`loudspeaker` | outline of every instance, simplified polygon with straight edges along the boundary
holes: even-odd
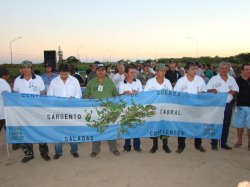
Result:
[[[46,50],[48,51],[44,51],[44,66],[46,63],[50,63],[52,66],[52,70],[55,71],[56,69],[56,61],[57,63],[56,55],[56,51],[54,50]]]

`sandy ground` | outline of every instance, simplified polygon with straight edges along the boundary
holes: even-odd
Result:
[[[122,151],[123,141],[119,139],[118,145],[121,155],[117,157],[110,153],[105,141],[102,145],[102,152],[95,158],[90,158],[91,147],[91,143],[80,143],[79,148],[80,158],[73,158],[69,152],[69,145],[65,144],[63,156],[56,160],[45,161],[39,156],[38,145],[34,145],[35,157],[36,158],[25,164],[20,163],[23,156],[22,150],[13,151],[10,145],[10,156],[7,155],[5,140],[5,135],[1,131],[0,136],[0,187],[10,187],[14,186],[23,187],[52,187],[61,186],[59,187],[78,186],[95,187],[99,186],[106,187],[156,187],[160,186],[181,187],[235,187],[239,181],[246,180],[250,180],[250,151],[247,150],[247,136],[244,134],[244,144],[241,148],[230,151],[223,150],[213,151],[210,148],[209,140],[204,140],[203,144],[207,151],[206,153],[201,153],[194,149],[193,143],[193,139],[187,139],[187,145],[185,151],[181,154],[174,153],[177,147],[177,141],[175,137],[170,137],[170,147],[173,153],[167,154],[161,148],[161,141],[159,150],[154,154],[148,153],[152,144],[150,139],[142,139],[142,146],[143,151],[140,153],[133,151],[126,153]],[[235,129],[230,129],[229,145],[233,145],[236,140],[236,136]],[[50,143],[50,156],[53,157],[54,153],[54,146]]]

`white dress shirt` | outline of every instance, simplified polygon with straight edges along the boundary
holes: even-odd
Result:
[[[82,97],[82,93],[80,85],[78,80],[74,77],[70,75],[69,76],[66,80],[64,84],[63,80],[59,77],[61,76],[59,75],[54,79],[52,80],[50,85],[48,91],[47,95],[52,96],[66,97],[69,98],[71,97],[80,98]]]
[[[218,93],[219,92],[223,92],[228,93],[230,90],[239,92],[239,88],[233,76],[228,75],[228,78],[226,82],[221,78],[220,74],[217,75],[212,77],[209,81],[207,85],[207,89],[216,89]],[[229,103],[233,100],[233,96],[232,94],[228,94],[227,99],[227,103]]]

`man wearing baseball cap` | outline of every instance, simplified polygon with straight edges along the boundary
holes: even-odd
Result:
[[[87,98],[96,99],[108,98],[113,97],[118,95],[118,92],[114,84],[110,79],[106,77],[106,72],[105,65],[103,64],[98,64],[96,70],[96,78],[91,79],[88,83],[84,92],[84,98],[87,99]],[[90,156],[93,158],[97,156],[98,153],[99,155],[101,144],[101,142],[99,141],[94,141],[96,142],[92,142],[92,152]],[[119,156],[120,154],[118,150],[117,151],[116,140],[108,140],[108,144],[111,152],[116,156]]]
[[[44,95],[46,94],[45,87],[44,83],[41,77],[33,73],[33,69],[31,61],[26,60],[21,63],[21,70],[20,68],[21,75],[16,78],[14,82],[13,90],[14,92],[23,93]],[[26,143],[21,145],[23,151],[25,155],[26,156],[22,159],[22,163],[25,163],[34,158],[33,146],[34,145],[30,143]],[[39,149],[41,157],[46,161],[50,160],[50,158],[48,154],[48,147],[46,143],[43,143],[39,144]]]

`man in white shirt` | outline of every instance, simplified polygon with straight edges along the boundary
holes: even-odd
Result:
[[[22,62],[20,71],[21,75],[16,78],[14,82],[13,90],[14,92],[32,94],[40,94],[44,95],[46,94],[45,87],[44,83],[41,77],[33,73],[32,62],[26,60]],[[24,153],[25,153],[25,157],[22,159],[22,163],[25,163],[34,158],[33,148],[33,144],[27,143],[26,143],[21,146]],[[41,143],[43,144],[39,144],[39,149],[41,157],[46,161],[50,160],[50,158],[48,154],[48,147],[46,143]]]
[[[208,92],[216,93],[219,92],[223,92],[228,93],[226,106],[225,108],[224,115],[222,132],[221,139],[221,148],[227,150],[231,150],[232,148],[231,147],[227,145],[227,141],[232,114],[233,104],[233,96],[239,93],[239,88],[234,78],[228,74],[230,68],[230,64],[226,62],[221,62],[219,65],[219,74],[215,76],[210,79],[207,85]],[[212,150],[217,150],[218,141],[214,138],[211,143],[211,146]]]
[[[158,64],[156,67],[156,75],[155,77],[148,80],[145,86],[144,91],[160,90],[164,89],[167,90],[171,90],[173,89],[171,84],[169,80],[165,78],[166,68],[167,67],[163,64]],[[168,146],[168,136],[160,136],[160,138],[163,142],[163,149],[164,149],[166,153],[171,153],[171,151]],[[158,137],[152,137],[153,141],[153,145],[151,149],[150,150],[151,153],[155,153],[158,148]]]
[[[183,77],[178,80],[174,88],[174,90],[180,92],[184,92],[194,94],[198,94],[204,92],[206,92],[206,88],[205,81],[198,75],[197,74],[197,70],[198,68],[196,63],[192,62],[188,62],[185,67],[187,74]],[[179,153],[183,152],[183,151],[185,148],[185,137],[178,137],[178,148],[176,152]],[[201,138],[195,138],[195,143],[194,141],[195,148],[201,152],[205,152],[206,151],[202,146],[202,142]]]
[[[117,66],[118,73],[117,73],[113,76],[112,80],[115,85],[117,89],[118,90],[120,82],[121,82],[125,79],[124,70],[125,72],[125,67],[123,63],[118,63]]]
[[[119,94],[129,95],[133,94],[134,95],[138,94],[137,93],[142,91],[142,85],[140,81],[141,80],[135,79],[136,73],[134,67],[130,66],[125,68],[125,77],[126,77],[124,81],[120,82],[118,92],[119,90]],[[134,138],[133,140],[133,144],[134,150],[138,151],[136,152],[141,152],[140,143],[140,138]],[[124,151],[130,152],[131,150],[131,142],[130,138],[125,140]]]
[[[47,95],[52,96],[56,96],[70,98],[81,98],[82,96],[81,88],[78,80],[74,77],[70,75],[70,69],[68,64],[61,64],[59,67],[59,75],[54,79],[52,81],[49,87],[49,89]],[[54,159],[58,159],[61,155],[62,156],[63,151],[62,148],[62,143],[56,143],[55,146],[55,152]],[[77,153],[78,149],[78,147],[77,143],[70,143],[72,156],[75,158],[79,157],[79,154]]]
[[[3,68],[1,68],[0,71],[0,132],[2,128],[2,127],[6,128],[5,125],[5,118],[4,107],[2,93],[5,92],[11,92],[11,88],[7,81],[9,77],[9,71],[7,69]]]

